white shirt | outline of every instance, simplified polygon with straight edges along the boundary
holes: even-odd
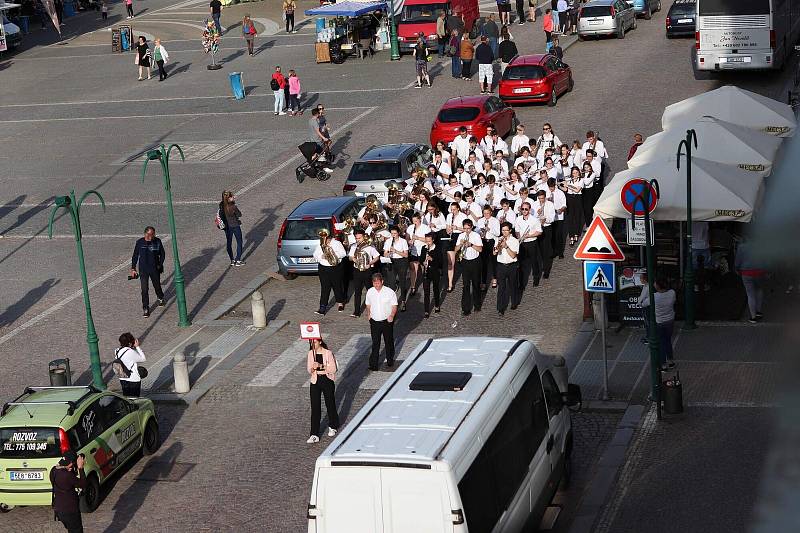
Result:
[[[497,217],[500,223],[507,222],[512,224],[516,221],[517,217],[516,213],[510,208],[507,210],[502,209],[497,213]]]
[[[492,139],[492,137],[487,135],[481,141],[480,146],[482,151],[488,156],[494,158],[495,153],[498,149],[503,151],[504,156],[508,156],[509,147],[505,141],[498,136],[496,140]]]
[[[600,176],[602,168],[602,164],[600,159],[596,157],[594,157],[590,163],[592,167],[594,174],[595,178],[598,178]]]
[[[391,259],[400,259],[404,257],[399,252],[409,252],[409,245],[405,238],[399,236],[395,239],[391,234],[384,242],[384,256],[385,256]],[[391,248],[395,249],[394,253],[388,253]]]
[[[583,189],[585,189],[592,188],[594,184],[595,176],[594,172],[590,173],[586,172],[582,172],[583,180]]]
[[[515,169],[519,164],[523,164],[523,165],[529,172],[532,168],[534,170],[538,169],[538,161],[535,157],[531,156],[526,157],[520,156],[515,159],[514,164]]]
[[[473,182],[471,174],[465,170],[465,171],[459,174],[457,172],[456,176],[461,186],[466,189],[471,189],[473,186]]]
[[[503,188],[506,200],[507,199],[510,201],[515,202],[519,197],[519,191],[523,186],[522,182],[518,181],[516,182],[507,182]]]
[[[374,259],[379,258],[379,254],[376,248],[371,245],[367,245],[362,251],[363,253],[367,253],[369,257],[371,264]],[[357,247],[359,246],[357,242],[350,247],[349,256],[354,261]]]
[[[460,204],[460,206],[465,215],[471,218],[473,222],[482,216],[482,207],[475,201],[468,203],[463,200]]]
[[[524,198],[520,197],[516,200],[514,204],[513,211],[519,216],[521,212],[521,208],[524,203],[528,203],[532,206],[535,201],[536,200],[528,196]]]
[[[416,212],[423,213],[427,211],[428,203],[430,202],[424,202],[420,200],[417,200],[414,204],[412,209]]]
[[[512,154],[516,155],[521,148],[529,146],[529,137],[523,134],[517,134],[512,138],[511,149]]]
[[[115,357],[119,358],[122,363],[128,370],[130,374],[127,378],[122,377],[118,378],[122,381],[135,382],[141,382],[141,378],[138,371],[138,364],[147,360],[140,347],[135,347],[131,348],[127,347],[120,347],[115,352]]]
[[[430,229],[431,232],[436,232],[445,229],[446,224],[446,220],[445,216],[440,213],[436,216],[434,216],[429,212],[424,215],[422,219],[423,225],[427,225]]]
[[[514,224],[514,229],[519,240],[526,233],[530,234],[526,238],[521,240],[521,242],[532,242],[536,240],[538,236],[529,236],[532,234],[541,233],[542,229],[539,219],[533,216],[528,215],[527,219],[523,216],[517,218]],[[535,205],[532,209],[536,209]]]
[[[546,167],[543,169],[547,172],[548,178],[552,178],[558,180],[558,177],[560,173],[560,170],[555,166],[548,168]]]
[[[517,261],[517,256],[512,257],[509,253],[509,249],[517,255],[519,252],[519,240],[512,235],[510,235],[506,238],[506,242],[508,249],[504,249],[500,251],[497,255],[497,262],[504,264],[509,264],[513,263]]]
[[[366,292],[365,303],[369,310],[369,319],[376,321],[385,321],[392,313],[393,307],[398,305],[396,293],[391,289],[384,285],[379,292],[374,286]]]
[[[437,169],[440,175],[449,177],[452,173],[452,169],[450,165],[443,161],[439,163],[432,163]]]
[[[572,195],[580,195],[584,185],[583,178],[574,179],[570,176],[564,183],[567,188],[567,194]],[[573,188],[576,189],[578,190],[573,190]]]
[[[482,165],[483,162],[485,158],[485,154],[481,148],[477,143],[474,147],[471,146],[467,155],[471,152],[475,154],[477,162]]]
[[[383,203],[378,199],[377,204],[378,208],[377,213],[378,218],[385,218],[386,216],[384,209]],[[366,206],[364,206],[357,215],[359,219],[363,219],[366,212]]]
[[[546,227],[550,226],[555,219],[555,211],[553,203],[545,200],[544,205],[537,200],[533,207],[535,215],[539,220],[542,226]]]
[[[347,255],[343,245],[338,239],[331,239],[328,244],[335,255],[340,261]],[[313,254],[314,259],[317,263],[324,266],[333,266],[325,259],[321,246],[318,244]]]
[[[481,230],[486,229],[484,238],[488,240],[495,240],[501,235],[500,227],[500,223],[498,219],[493,216],[489,218],[481,217],[476,223],[476,232],[481,233]]]
[[[476,232],[472,231],[468,234],[463,232],[459,237],[456,245],[462,245],[462,249],[464,252],[464,258],[467,260],[472,260],[476,259],[480,256],[480,252],[475,247],[475,246],[482,247],[482,241],[479,235]],[[464,246],[468,242],[474,246]]]
[[[538,148],[535,157],[542,162],[544,158],[544,153],[547,148],[551,148],[555,150],[556,147],[561,145],[562,143],[558,136],[552,133],[552,131],[549,133],[540,135],[537,141]]]
[[[500,176],[504,177],[508,176],[509,171],[508,162],[504,159],[499,159],[495,158],[492,160],[493,168]]]
[[[470,136],[468,135],[465,136],[457,135],[454,139],[450,144],[450,146],[455,152],[457,157],[462,161],[466,161],[470,152],[469,141]]]
[[[430,227],[424,224],[420,224],[418,227],[413,224],[407,228],[407,235],[410,242],[409,248],[411,255],[417,256],[421,253],[421,249],[424,244],[424,236],[431,231]],[[414,240],[415,237],[423,238],[423,240]]]
[[[598,158],[607,158],[608,154],[605,148],[603,141],[598,139],[595,144],[593,149],[597,155]],[[591,143],[588,141],[582,145],[582,151],[585,158],[586,151],[592,148]]]
[[[483,206],[489,203],[491,206],[496,209],[500,208],[500,203],[504,197],[504,192],[502,188],[496,185],[491,186],[487,185],[483,196],[484,202]],[[491,194],[492,198],[490,203],[488,200],[488,196]]]
[[[447,185],[443,190],[442,197],[444,201],[448,202],[452,202],[455,200],[454,196],[456,192],[463,194],[463,187],[459,183],[455,185]]]
[[[460,233],[463,231],[463,221],[466,220],[466,216],[460,212],[453,216],[453,213],[448,213],[446,220],[446,224],[453,226],[452,231],[453,234]]]
[[[559,213],[559,210],[566,207],[566,197],[563,191],[556,188],[552,191],[547,191],[549,194],[547,198],[548,203],[552,203],[555,211],[555,221],[563,221],[565,217],[565,211]]]
[[[582,168],[582,164],[585,159],[585,155],[581,149],[570,149],[570,153],[572,160],[572,165]]]

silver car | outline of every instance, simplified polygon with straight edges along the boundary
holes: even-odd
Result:
[[[421,144],[404,143],[375,146],[368,149],[353,165],[343,188],[343,195],[364,197],[373,194],[382,202],[387,200],[388,190],[385,184],[388,180],[393,180],[402,183],[409,179],[412,171],[420,167],[424,167],[434,159],[430,148]]]
[[[588,37],[599,36],[615,36],[621,39],[625,37],[625,32],[630,29],[635,29],[637,25],[634,7],[624,0],[593,0],[580,9],[578,23],[578,37],[581,41]]]

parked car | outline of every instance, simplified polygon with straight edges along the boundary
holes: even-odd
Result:
[[[277,242],[277,262],[280,273],[286,277],[292,277],[298,274],[316,274],[319,266],[312,256],[319,241],[318,231],[325,229],[332,235],[339,233],[335,226],[350,216],[356,217],[366,199],[349,196],[338,196],[310,199],[306,200],[296,207],[281,225]]]
[[[668,13],[665,21],[667,38],[671,38],[675,36],[694,36],[695,32],[696,0],[675,0]]]
[[[633,5],[634,9],[635,15],[644,17],[646,20],[650,20],[653,12],[660,11],[662,7],[661,0],[626,0],[629,4]]]
[[[633,5],[628,3],[624,0],[593,0],[580,9],[578,23],[578,38],[583,41],[586,37],[601,36],[614,36],[623,39],[627,30],[636,28],[637,24]]]
[[[22,32],[19,27],[8,19],[2,11],[0,11],[0,19],[2,23],[5,34],[7,46],[10,51],[18,48],[22,41]],[[0,6],[1,10],[3,6]]]
[[[0,413],[0,510],[7,511],[15,506],[50,506],[52,502],[52,486],[49,476],[50,471],[68,450],[84,455],[87,486],[80,494],[80,510],[85,513],[92,513],[101,502],[101,487],[133,457],[141,450],[146,455],[154,453],[161,444],[153,402],[145,398],[126,398],[114,392],[102,391],[91,386],[27,387],[21,396],[4,404]]]
[[[435,146],[437,141],[451,142],[457,135],[460,127],[465,126],[470,134],[478,138],[485,136],[487,128],[490,124],[494,124],[500,136],[505,137],[514,131],[518,122],[514,110],[508,106],[499,98],[493,95],[476,95],[451,98],[444,103],[432,125],[430,137],[431,146]]]
[[[500,81],[498,91],[500,97],[506,104],[540,102],[546,102],[551,106],[556,105],[558,96],[572,90],[575,85],[570,67],[553,55],[549,54],[516,56],[507,66]]]
[[[412,143],[373,146],[363,153],[351,168],[343,188],[343,196],[366,196],[373,193],[381,202],[388,198],[388,190],[385,183],[391,179],[400,182],[409,179],[412,171],[419,167],[423,167],[433,160],[431,149],[425,145]]]

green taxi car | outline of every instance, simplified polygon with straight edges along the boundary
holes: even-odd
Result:
[[[144,398],[127,398],[111,391],[101,391],[92,386],[70,386],[66,387],[28,387],[16,400],[4,404],[0,416],[0,511],[7,511],[15,506],[51,505],[53,492],[48,473],[63,454],[70,449],[85,456],[85,471],[88,481],[80,497],[81,512],[94,512],[101,500],[100,487],[123,465],[140,450],[147,455],[154,453],[160,442],[156,415],[152,401]]]

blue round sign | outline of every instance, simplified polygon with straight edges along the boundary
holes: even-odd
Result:
[[[644,201],[636,199],[642,195],[648,182],[641,178],[634,178],[625,183],[620,192],[620,198],[623,208],[628,212],[636,216],[644,216],[645,212],[644,207]],[[658,200],[658,195],[654,186],[649,183],[650,189],[649,202],[646,210],[651,213],[655,210]]]

